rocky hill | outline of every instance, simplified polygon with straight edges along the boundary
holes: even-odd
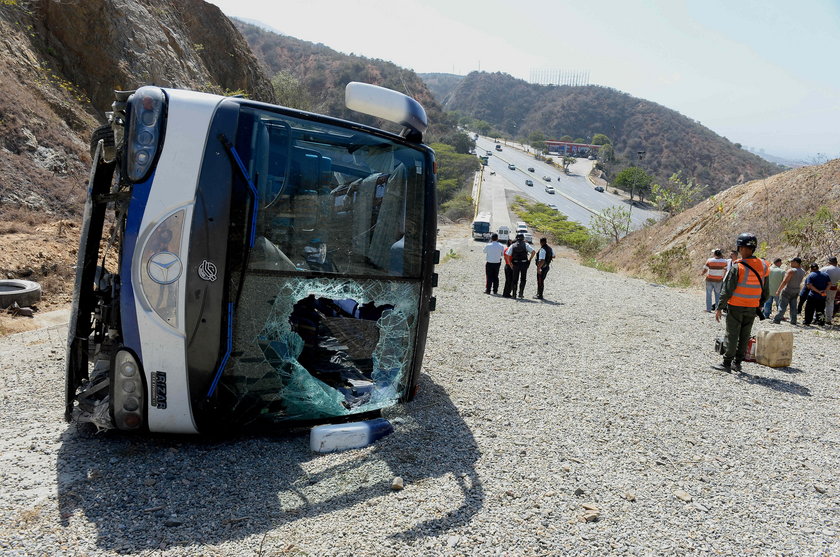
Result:
[[[428,87],[438,101],[445,106],[446,106],[452,94],[457,86],[464,78],[464,76],[446,73],[423,73],[418,74]]]
[[[67,299],[78,240],[78,228],[90,161],[88,153],[88,138],[112,103],[113,89],[131,89],[147,84],[189,88],[218,93],[238,91],[260,100],[273,101],[272,88],[243,38],[218,8],[199,0],[148,0],[128,2],[117,0],[86,0],[82,2],[0,2],[0,202],[0,275],[4,278],[27,278],[41,282],[49,304]]]
[[[707,194],[723,190],[735,184],[769,176],[780,171],[780,167],[766,161],[673,110],[610,88],[595,86],[546,86],[531,84],[503,73],[473,72],[459,82],[448,98],[445,107],[488,122],[504,132],[519,137],[526,137],[533,132],[540,131],[550,139],[558,139],[564,135],[590,140],[595,133],[605,133],[612,141],[619,164],[610,169],[613,176],[622,167],[638,163],[636,153],[643,150],[646,154],[641,166],[662,184],[676,171],[682,171],[683,176],[708,185]]]
[[[802,256],[806,261],[815,259],[823,266],[828,255],[837,255],[840,250],[840,158],[822,165],[804,167],[732,187],[671,218],[633,233],[602,253],[604,261],[626,272],[656,280],[669,277],[677,283],[701,285],[699,273],[705,260],[714,248],[731,249],[738,234],[749,231],[757,235],[759,242],[759,255],[766,258]],[[805,248],[793,246],[784,233],[792,229],[789,219],[803,221],[824,206],[833,217],[834,232],[823,236],[826,240]]]
[[[449,121],[444,114],[440,104],[424,82],[413,70],[403,68],[387,61],[340,53],[322,44],[318,44],[275,33],[246,22],[233,20],[237,27],[246,39],[257,57],[266,69],[267,73],[282,84],[280,89],[286,91],[287,97],[278,100],[281,104],[399,131],[394,125],[348,110],[344,104],[344,86],[351,81],[360,81],[375,84],[402,92],[418,100],[425,107],[430,123],[426,141],[432,142],[454,131],[454,122]]]

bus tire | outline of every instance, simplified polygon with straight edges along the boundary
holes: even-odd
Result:
[[[23,307],[30,306],[37,302],[41,299],[41,285],[35,282],[15,279],[0,280],[0,309],[5,309],[17,302],[18,306]]]
[[[113,153],[115,145],[115,139],[113,130],[110,125],[103,125],[94,130],[91,136],[90,145],[90,155],[92,160],[94,158],[98,144],[100,140],[104,141],[103,147],[102,160],[108,161],[113,159]]]

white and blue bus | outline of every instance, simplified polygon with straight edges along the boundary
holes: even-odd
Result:
[[[436,221],[434,153],[421,142],[428,122],[422,106],[403,94],[367,84],[350,83],[344,92],[348,108],[402,125],[401,133],[244,99],[150,86],[117,94],[108,125],[95,131],[91,144],[93,161],[84,218],[68,342],[65,419],[94,423],[98,428],[183,433],[204,433],[253,425],[281,426],[337,421],[369,415],[414,396],[433,299]]]

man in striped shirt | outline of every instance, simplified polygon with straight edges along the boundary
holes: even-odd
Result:
[[[706,261],[701,276],[706,276],[706,312],[710,313],[716,308],[719,303],[723,278],[726,273],[728,265],[728,260],[722,257],[722,253],[720,249],[713,250],[713,256]],[[714,292],[714,306],[712,303],[712,295]]]

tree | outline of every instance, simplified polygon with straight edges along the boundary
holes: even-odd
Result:
[[[604,145],[611,144],[611,140],[604,134],[600,133],[596,133],[593,137],[592,144],[599,145]]]
[[[572,137],[568,135],[563,135],[565,136],[560,137],[559,141],[568,142],[572,142]]]
[[[597,234],[616,242],[629,233],[631,220],[630,221],[631,214],[629,210],[623,207],[617,206],[613,206],[608,208],[593,216],[590,222],[590,228]]]
[[[531,133],[528,139],[528,143],[537,151],[546,151],[546,145],[545,143],[546,137],[541,131],[536,131]]]
[[[442,140],[442,142],[450,145],[455,149],[456,153],[463,154],[469,154],[475,147],[475,140],[473,140],[471,136],[463,132],[457,131],[445,136]]]
[[[659,210],[667,212],[672,215],[679,213],[696,203],[701,198],[703,190],[707,187],[695,183],[691,180],[687,181],[683,181],[681,171],[674,174],[669,178],[669,182],[664,186],[657,184],[652,184],[651,189],[651,198]]]
[[[814,213],[799,218],[787,219],[783,221],[783,235],[786,241],[797,249],[801,257],[811,260],[815,260],[822,254],[828,253],[833,254],[840,251],[840,214],[833,214],[827,206],[823,205]]]
[[[438,167],[437,178],[437,200],[439,204],[443,204],[455,196],[457,192],[470,186],[475,172],[481,167],[480,162],[474,155],[462,154],[457,153],[452,145],[441,143],[434,143],[430,145],[435,152]]]
[[[564,171],[564,172],[568,173],[570,165],[576,163],[576,159],[575,158],[571,156],[565,155],[562,159],[562,164]]]
[[[630,167],[621,171],[612,182],[613,186],[623,190],[630,192],[630,199],[632,201],[637,190],[647,190],[651,185],[652,177],[639,167]]]
[[[583,138],[579,138],[581,137],[574,139],[574,143],[586,144],[586,140]]]
[[[598,152],[598,156],[599,160],[606,163],[613,162],[615,159],[615,152],[613,147],[610,143],[606,143],[600,148]]]
[[[287,71],[280,71],[272,77],[271,82],[277,102],[280,105],[303,110],[312,110],[312,102],[309,96],[307,89],[294,75]]]

